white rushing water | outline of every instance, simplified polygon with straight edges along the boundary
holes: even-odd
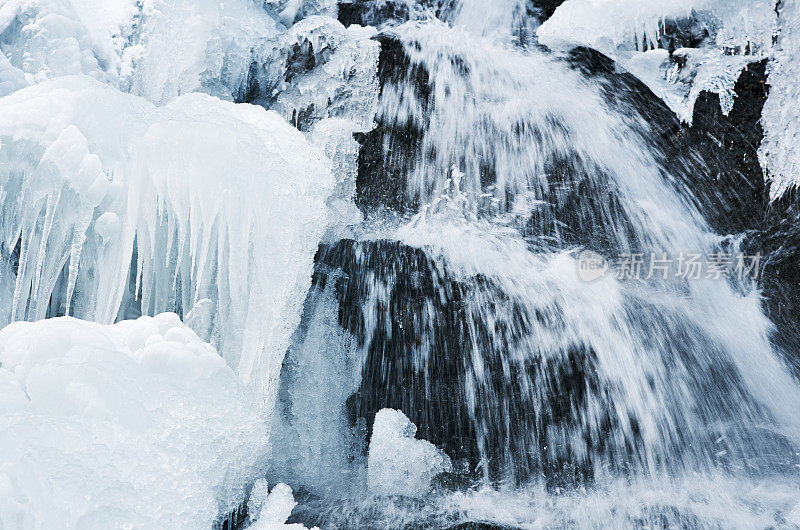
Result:
[[[344,274],[367,276],[354,292],[362,288],[363,340],[337,341],[337,348],[364,359],[364,374],[377,370],[378,402],[412,401],[407,405],[428,428],[427,409],[442,406],[409,390],[394,396],[392,373],[410,374],[402,385],[430,387],[443,381],[440,355],[456,358],[459,397],[465,400],[478,451],[477,472],[485,483],[527,484],[439,496],[422,514],[380,501],[345,501],[344,515],[327,514],[332,525],[400,518],[405,522],[478,520],[523,527],[671,526],[741,527],[797,524],[798,483],[796,445],[800,440],[800,387],[769,343],[772,330],[749,279],[679,278],[677,258],[661,273],[636,279],[615,278],[612,270],[597,281],[585,282],[578,273],[581,251],[590,248],[610,260],[630,252],[675,258],[688,252],[709,255],[730,251],[729,243],[710,229],[677,171],[691,158],[667,160],[649,139],[660,132],[631,104],[607,97],[614,91],[534,46],[520,46],[520,27],[506,2],[462,2],[442,21],[411,22],[391,30],[412,62],[406,76],[383,87],[378,116],[386,122],[421,135],[406,177],[405,195],[418,212],[410,220],[372,228]],[[391,247],[370,247],[368,241],[395,240],[426,253],[433,283],[422,306],[411,301],[403,275],[419,276]],[[439,348],[445,327],[438,300],[458,304],[466,326],[459,342]],[[553,469],[589,480],[589,489],[553,494]],[[392,345],[405,337],[415,342],[407,359]],[[454,278],[464,290],[454,299]],[[414,366],[405,372],[396,367],[409,361]],[[429,88],[420,91],[420,71]],[[408,335],[392,336],[407,325]],[[387,153],[399,148],[388,140]]]

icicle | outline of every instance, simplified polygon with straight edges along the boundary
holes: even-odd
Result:
[[[56,209],[61,196],[61,192],[59,188],[51,194],[47,196],[44,220],[44,224],[40,238],[40,242],[36,257],[36,261],[33,282],[32,299],[37,300],[39,289],[41,282],[42,268],[46,258],[48,255],[47,246],[53,225],[53,221]],[[49,298],[49,293],[44,294]]]

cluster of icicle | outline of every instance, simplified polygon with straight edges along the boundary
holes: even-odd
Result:
[[[0,5],[0,244],[0,324],[66,314],[103,323],[165,311],[176,311],[218,349],[268,411],[280,365],[310,283],[314,253],[332,217],[347,208],[355,159],[352,132],[370,128],[377,92],[375,76],[378,48],[368,29],[344,27],[329,15],[331,2],[176,1],[17,0]],[[289,60],[298,49],[317,56],[308,71],[287,75]],[[303,133],[286,120],[310,107],[315,114]],[[255,86],[260,92],[249,100],[261,105],[234,103]]]

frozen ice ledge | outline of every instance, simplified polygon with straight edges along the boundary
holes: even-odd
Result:
[[[204,94],[187,94],[160,108],[87,77],[65,77],[22,89],[0,100],[1,188],[0,250],[6,258],[13,255],[19,263],[2,271],[2,285],[14,288],[0,298],[0,321],[35,319],[66,314],[107,324],[126,317],[179,309],[205,339],[211,340],[257,400],[268,401],[290,335],[299,320],[300,305],[310,282],[314,254],[326,225],[328,196],[335,185],[328,159],[280,116],[257,106],[226,102]]]

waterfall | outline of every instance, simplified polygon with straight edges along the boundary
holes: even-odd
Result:
[[[591,484],[612,487],[621,478],[669,482],[696,473],[712,475],[720,470],[758,474],[777,465],[771,455],[791,453],[798,439],[800,389],[769,343],[772,328],[749,277],[736,277],[731,263],[722,277],[685,278],[680,257],[691,253],[706,257],[737,253],[736,241],[715,233],[704,218],[686,175],[704,169],[692,152],[669,153],[655,140],[661,131],[614,83],[590,78],[571,57],[553,54],[528,42],[515,14],[524,2],[461,1],[436,20],[410,22],[388,31],[391,44],[404,55],[403,68],[386,74],[377,115],[382,126],[375,142],[391,169],[375,164],[361,185],[369,214],[356,239],[324,244],[317,256],[317,290],[335,281],[339,305],[338,324],[350,334],[327,352],[344,349],[346,359],[361,359],[361,384],[349,399],[335,401],[340,413],[369,427],[380,408],[402,409],[419,428],[419,436],[444,448],[464,476],[483,484],[545,484],[548,488]],[[623,256],[638,256],[667,264],[636,277],[615,277],[614,268]],[[586,281],[579,272],[586,255],[598,257],[609,268],[604,276]]]

